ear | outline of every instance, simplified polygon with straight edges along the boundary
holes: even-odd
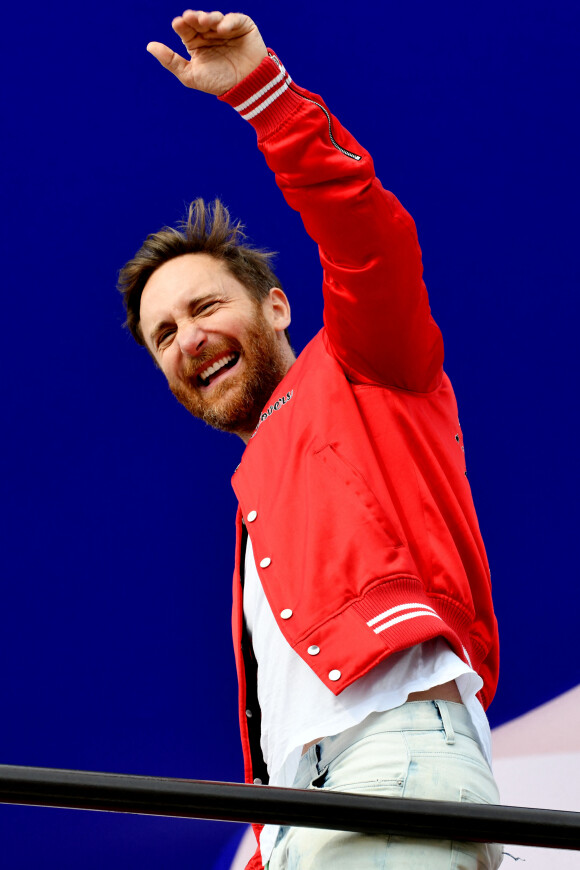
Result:
[[[280,288],[274,287],[270,289],[268,297],[263,301],[263,311],[268,320],[277,332],[284,332],[288,327],[291,321],[291,313],[289,301],[284,292]]]

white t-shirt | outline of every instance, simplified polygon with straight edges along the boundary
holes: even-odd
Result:
[[[476,695],[483,685],[482,679],[454,653],[444,639],[438,638],[392,655],[335,696],[284,639],[265,596],[256,568],[251,541],[248,535],[245,559],[243,606],[245,619],[258,665],[258,698],[261,710],[261,748],[268,770],[271,786],[292,787],[304,745],[312,741],[341,732],[360,723],[373,712],[383,712],[397,707],[404,703],[410,693],[422,691],[455,679],[463,702],[471,718],[485,757],[491,767],[491,736],[487,717]],[[264,864],[268,861],[280,827],[267,824],[262,832],[260,843]]]

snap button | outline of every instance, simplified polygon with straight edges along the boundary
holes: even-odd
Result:
[[[252,711],[249,709],[248,709],[245,711],[247,719],[248,718],[252,718]]]
[[[341,677],[341,671],[337,669],[333,669],[328,675],[330,680],[332,681],[336,681],[340,679]]]
[[[319,654],[320,650],[320,648],[316,645],[310,645],[307,650],[308,654],[314,656]]]
[[[287,608],[282,611],[280,615],[282,619],[288,619],[292,617],[293,613],[292,609]]]
[[[264,568],[268,567],[271,563],[271,558],[269,557],[264,557],[260,562],[260,567]]]
[[[262,779],[258,778],[254,778],[253,783],[256,785],[262,785]]]
[[[247,517],[247,521],[250,522],[254,522],[257,517],[257,511],[253,510],[248,513]]]

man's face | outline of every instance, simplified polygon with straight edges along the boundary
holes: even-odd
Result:
[[[145,286],[140,307],[141,329],[147,345],[166,377],[171,391],[189,412],[216,428],[239,434],[246,440],[256,427],[262,409],[294,360],[283,333],[289,322],[289,308],[282,290],[273,289],[263,304],[257,303],[229,272],[223,263],[206,254],[186,254],[166,262],[155,271]]]

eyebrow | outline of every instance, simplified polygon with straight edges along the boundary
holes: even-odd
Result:
[[[187,306],[189,315],[194,317],[200,307],[201,307],[208,302],[216,301],[221,294],[209,293],[192,300]],[[175,321],[164,320],[156,324],[150,334],[150,339],[154,345],[155,341],[158,336],[165,328],[175,326]]]

